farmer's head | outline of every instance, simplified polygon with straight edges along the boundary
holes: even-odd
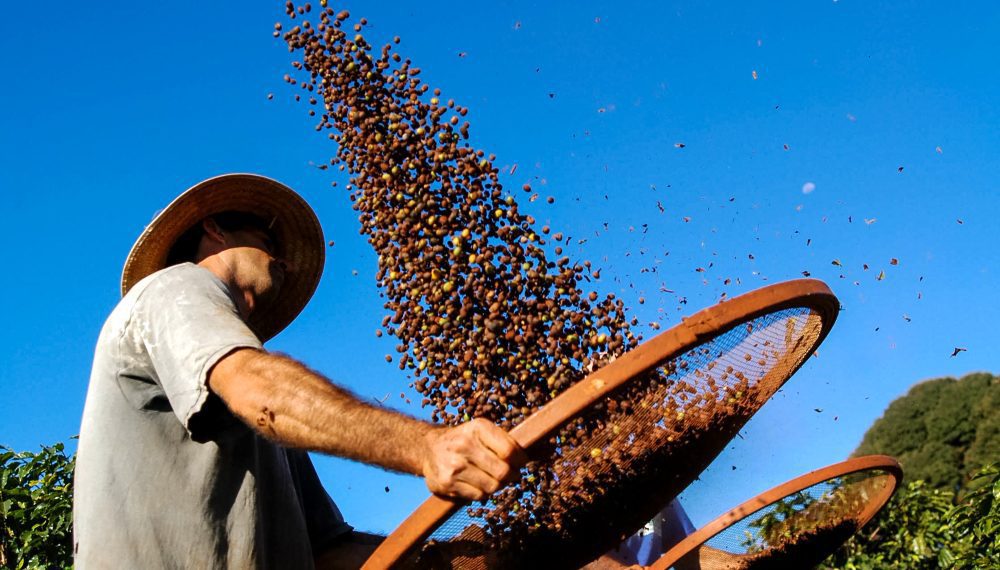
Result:
[[[248,323],[263,340],[270,338],[290,323],[306,304],[318,284],[325,254],[321,229],[314,213],[304,200],[288,187],[265,177],[247,174],[230,174],[203,181],[182,194],[156,215],[133,247],[123,271],[122,286],[123,295],[138,281],[160,269],[187,261],[202,265],[224,280],[238,298],[238,303]]]
[[[192,262],[206,267],[221,277],[233,288],[243,295],[241,308],[249,314],[274,301],[287,274],[294,270],[282,257],[274,226],[276,219],[268,220],[250,212],[228,211],[209,216],[194,225],[181,235],[168,253],[166,266],[184,262]]]

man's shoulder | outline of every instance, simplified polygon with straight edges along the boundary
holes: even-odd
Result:
[[[110,316],[108,325],[119,329],[134,320],[137,316],[161,313],[165,307],[182,301],[187,304],[203,302],[235,309],[235,303],[225,284],[209,270],[192,263],[182,263],[165,268],[153,273],[136,283],[120,301]]]
[[[157,271],[137,282],[121,301],[120,306],[132,307],[151,303],[170,302],[182,297],[186,298],[203,296],[228,305],[232,302],[236,306],[227,287],[216,275],[207,269],[192,263],[181,263]]]
[[[101,336],[107,339],[145,334],[154,329],[182,335],[189,334],[191,327],[207,326],[213,330],[220,330],[226,327],[249,331],[239,314],[236,302],[225,283],[209,270],[192,263],[183,263],[160,270],[142,279],[122,298],[105,323]]]
[[[134,287],[130,290],[129,295],[142,296],[144,292],[151,288],[170,287],[181,285],[199,285],[217,288],[224,288],[222,281],[209,270],[190,262],[186,262],[164,268],[153,273],[136,283]]]

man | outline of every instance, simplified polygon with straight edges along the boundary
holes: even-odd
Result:
[[[364,402],[291,358],[268,352],[261,346],[296,318],[316,288],[324,261],[324,242],[317,218],[302,198],[278,182],[257,175],[231,174],[206,180],[181,194],[149,224],[129,254],[122,277],[122,297],[99,336],[82,422],[75,485],[74,524],[75,563],[80,568],[311,568],[317,560],[331,567],[357,567],[377,542],[349,527],[321,486],[304,449],[337,455],[424,477],[429,490],[442,496],[478,500],[495,491],[522,460],[521,452],[506,432],[480,419],[452,428],[438,427]]]

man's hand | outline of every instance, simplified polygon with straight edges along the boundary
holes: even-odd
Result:
[[[437,429],[428,432],[424,436],[429,452],[423,463],[423,473],[427,486],[434,494],[471,500],[481,500],[498,490],[507,479],[516,473],[526,459],[524,452],[507,432],[483,419],[475,419],[456,427]]]

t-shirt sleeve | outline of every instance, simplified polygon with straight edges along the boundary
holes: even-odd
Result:
[[[165,271],[154,278],[137,299],[130,324],[148,354],[155,377],[163,390],[175,415],[196,441],[205,441],[211,426],[217,424],[209,415],[230,414],[207,387],[208,373],[220,359],[238,348],[261,348],[262,344],[240,317],[236,306],[225,285],[207,270],[193,264]]]
[[[345,522],[339,509],[323,487],[307,452],[301,450],[287,449],[286,451],[289,465],[305,519],[311,545],[314,553],[318,554],[324,551],[337,538],[352,531],[353,527]]]

